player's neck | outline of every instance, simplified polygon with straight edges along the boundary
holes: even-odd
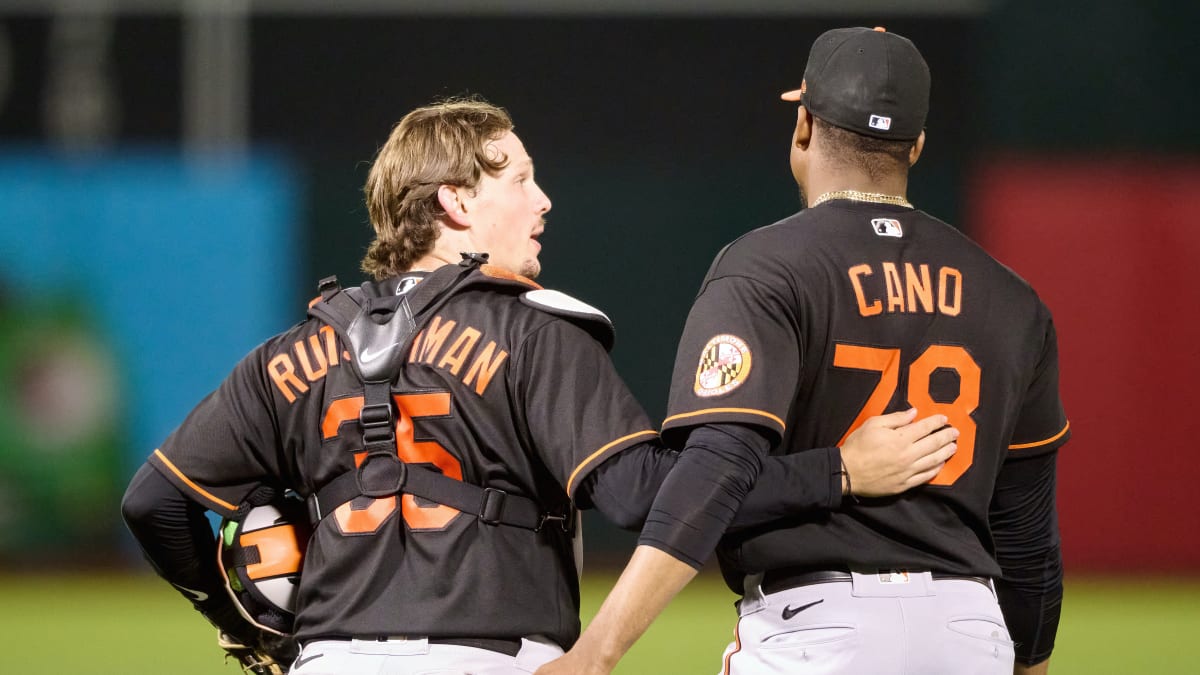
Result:
[[[407,271],[413,272],[418,271],[431,272],[439,268],[448,264],[453,264],[462,258],[458,253],[454,255],[455,260],[451,260],[447,252],[436,250],[420,258],[413,263]]]
[[[851,171],[839,171],[837,172],[813,172],[805,188],[805,193],[810,203],[822,195],[830,192],[851,191],[861,193],[886,195],[906,199],[907,187],[907,174],[895,174],[880,178],[874,178],[864,173]]]
[[[469,239],[461,229],[441,224],[438,238],[435,240],[433,249],[413,263],[408,271],[432,271],[449,264],[456,264],[462,260],[461,253],[472,251],[471,243]]]

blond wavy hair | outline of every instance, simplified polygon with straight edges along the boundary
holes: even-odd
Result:
[[[442,184],[474,189],[485,171],[495,175],[507,165],[508,157],[487,153],[486,145],[514,128],[508,112],[478,97],[446,99],[412,111],[395,126],[373,162],[364,189],[368,214],[376,235],[361,263],[362,270],[377,280],[394,276],[410,269],[417,260],[431,251],[440,233],[438,220],[446,214],[438,200],[438,191]]]

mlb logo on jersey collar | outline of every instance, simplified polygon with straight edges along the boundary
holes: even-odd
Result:
[[[399,279],[395,289],[395,295],[405,295],[423,279],[423,275],[420,276],[406,276]]]
[[[878,236],[903,237],[903,232],[900,222],[894,219],[877,218],[871,220],[872,229]]]

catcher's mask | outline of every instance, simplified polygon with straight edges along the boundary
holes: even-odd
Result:
[[[296,595],[304,554],[311,533],[303,501],[293,497],[278,497],[269,503],[245,509],[240,520],[224,519],[220,525],[218,535],[219,561],[225,577],[226,588],[240,612],[248,621],[269,632],[281,635],[291,635],[294,629]]]

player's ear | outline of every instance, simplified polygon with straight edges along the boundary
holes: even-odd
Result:
[[[459,186],[444,184],[438,188],[437,196],[440,206],[445,213],[447,220],[461,227],[469,227],[470,223],[467,214],[465,189]]]
[[[918,160],[922,152],[925,143],[926,135],[924,130],[922,130],[909,152],[909,167],[913,166]]]
[[[793,135],[792,141],[793,147],[803,150],[807,150],[812,137],[812,123],[813,117],[804,106],[799,106],[797,110],[797,120]]]

